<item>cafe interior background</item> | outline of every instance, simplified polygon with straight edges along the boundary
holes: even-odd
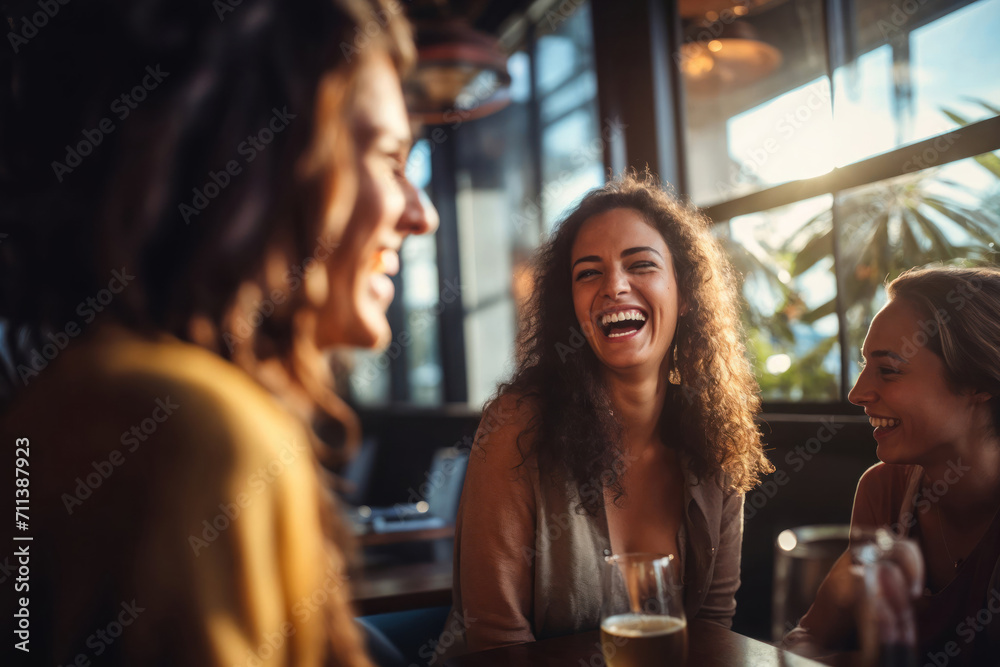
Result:
[[[483,403],[512,368],[518,320],[531,283],[530,255],[581,195],[627,167],[649,168],[704,211],[742,278],[743,322],[764,401],[761,427],[776,473],[747,495],[743,571],[734,631],[768,639],[775,536],[799,524],[848,523],[856,480],[876,459],[868,421],[845,397],[859,372],[860,347],[873,314],[885,302],[884,281],[909,267],[931,263],[997,263],[1000,227],[1000,0],[747,0],[611,1],[416,0],[404,8],[416,24],[421,63],[407,91],[414,113],[424,124],[406,170],[434,203],[442,221],[436,235],[407,240],[390,315],[395,337],[386,352],[354,354],[341,378],[344,391],[363,417],[364,446],[345,474],[352,487],[344,496],[363,535],[366,566],[373,573],[412,568],[427,580],[450,581],[451,531],[468,453]],[[451,596],[441,591],[404,601],[370,600],[361,613],[395,612],[443,620]]]
[[[398,641],[429,646],[438,639],[450,602],[453,525],[468,456],[483,404],[512,369],[518,320],[531,289],[531,255],[580,196],[626,168],[648,168],[706,213],[741,278],[742,318],[764,402],[760,425],[775,472],[746,497],[743,573],[733,630],[769,640],[775,538],[785,529],[801,525],[848,523],[856,480],[877,459],[868,421],[845,397],[859,372],[860,347],[871,318],[885,301],[884,280],[927,262],[1000,264],[1000,0],[414,0],[393,5],[416,23],[420,60],[406,91],[415,118],[422,123],[406,172],[438,208],[441,225],[435,235],[410,237],[404,245],[389,317],[394,337],[385,352],[355,352],[337,360],[340,389],[362,417],[364,440],[357,456],[343,472],[345,508],[355,525],[365,565],[354,592],[358,612]]]
[[[345,474],[353,487],[344,496],[363,535],[366,566],[372,573],[410,567],[427,580],[450,581],[451,531],[469,449],[483,403],[511,369],[521,305],[531,289],[531,254],[581,195],[627,167],[648,167],[711,217],[716,234],[742,277],[743,320],[765,407],[759,420],[776,473],[747,496],[743,572],[734,631],[768,639],[775,536],[799,524],[848,523],[856,480],[877,459],[863,412],[845,399],[859,371],[860,347],[873,314],[885,301],[884,280],[926,263],[996,263],[1000,231],[1000,0],[746,0],[612,1],[415,0],[404,8],[416,24],[421,63],[407,93],[415,114],[425,123],[406,170],[437,206],[442,221],[436,235],[407,240],[390,315],[395,337],[386,352],[354,354],[342,388],[363,417],[364,447]],[[404,612],[398,619],[443,619],[451,596],[441,591],[400,602],[371,600],[360,612]]]

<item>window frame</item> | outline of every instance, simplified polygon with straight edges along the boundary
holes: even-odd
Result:
[[[605,152],[605,167],[618,174],[629,166],[641,168],[646,165],[683,198],[689,195],[686,177],[684,122],[684,90],[674,58],[662,56],[676,52],[681,43],[681,19],[677,0],[664,3],[648,0],[624,8],[614,0],[592,0],[599,97],[602,118],[618,118],[626,127],[622,144],[609,146]],[[838,327],[841,363],[839,400],[820,402],[764,401],[765,412],[851,414],[857,411],[848,401],[850,362],[845,306],[842,301],[844,263],[840,257],[838,230],[842,222],[836,206],[843,191],[958,161],[1000,149],[1000,116],[992,117],[843,166],[820,176],[777,185],[700,208],[716,224],[723,224],[738,216],[757,213],[827,194],[833,195],[832,219]],[[853,36],[847,26],[852,25],[853,0],[824,0],[824,31],[828,80],[833,84],[835,69],[849,63]],[[907,26],[906,36],[927,23],[941,16],[936,14]],[[628,76],[622,76],[622,66],[627,61],[631,64]],[[635,25],[649,25],[649,30],[635,34]],[[920,169],[909,169],[919,157]],[[970,3],[961,1],[951,11]]]

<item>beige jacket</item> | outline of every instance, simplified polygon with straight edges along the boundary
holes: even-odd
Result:
[[[470,461],[456,524],[454,564],[453,609],[436,649],[441,659],[468,652],[590,630],[599,627],[603,557],[611,552],[606,514],[591,517],[576,511],[579,495],[570,485],[555,483],[530,460],[520,468],[521,456],[514,447],[502,445],[515,441],[514,419],[505,424],[490,423],[487,415],[480,427]],[[725,492],[711,480],[701,482],[685,471],[684,522],[678,537],[687,618],[700,618],[730,627],[735,610],[735,594],[740,584],[740,563],[743,527],[743,493]]]

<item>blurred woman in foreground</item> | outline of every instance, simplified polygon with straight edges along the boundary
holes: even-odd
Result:
[[[888,527],[909,540],[891,557],[902,566],[881,572],[881,595],[875,602],[875,620],[882,643],[919,646],[919,664],[991,665],[1000,663],[1000,596],[1000,304],[1000,269],[931,268],[906,272],[888,285],[889,303],[874,317],[863,347],[864,367],[848,398],[866,409],[877,443],[879,462],[861,477],[855,498],[852,528]],[[843,646],[855,635],[857,607],[865,597],[846,553],[834,568],[800,625],[820,646]]]
[[[407,23],[385,7],[356,0],[244,1],[238,4],[194,2],[94,2],[66,5],[16,58],[4,93],[3,186],[15,204],[4,244],[1,310],[10,385],[4,412],[4,442],[21,444],[30,475],[32,553],[30,657],[40,663],[158,665],[368,665],[349,609],[343,558],[336,546],[336,521],[317,454],[333,463],[343,452],[318,444],[308,424],[321,419],[339,424],[340,445],[350,446],[358,433],[354,415],[330,390],[321,350],[335,345],[380,346],[390,337],[384,312],[393,296],[391,279],[405,235],[433,230],[437,220],[402,174],[411,139],[398,77],[414,58]]]
[[[520,342],[522,355],[512,380],[502,385],[485,412],[472,453],[456,528],[454,605],[467,630],[453,651],[476,650],[598,628],[600,617],[600,574],[605,554],[632,552],[674,554],[683,576],[686,615],[730,626],[740,579],[743,495],[770,466],[763,453],[754,417],[760,403],[740,337],[733,274],[709,232],[708,221],[668,196],[648,174],[644,180],[629,175],[588,194],[539,253],[534,293]]]

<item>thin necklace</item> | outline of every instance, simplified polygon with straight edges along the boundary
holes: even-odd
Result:
[[[964,559],[960,558],[956,559],[951,552],[943,530],[943,520],[940,508],[935,502],[935,507],[939,520],[939,530],[944,547],[945,547],[948,558],[953,561],[954,569],[958,569]]]

